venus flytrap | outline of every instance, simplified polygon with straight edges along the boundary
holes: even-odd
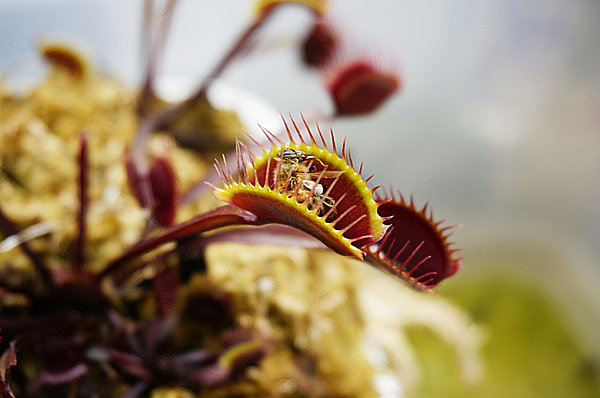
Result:
[[[244,143],[241,130],[233,151],[216,159],[214,176],[199,174],[191,190],[181,196],[176,151],[153,157],[148,149],[148,137],[158,131],[178,140],[178,122],[204,100],[211,82],[250,49],[256,34],[281,6],[298,5],[308,9],[317,22],[303,50],[308,62],[317,67],[335,108],[329,118],[366,115],[380,108],[401,86],[400,76],[365,58],[341,58],[337,53],[342,37],[324,25],[327,1],[258,0],[254,18],[187,100],[168,105],[157,97],[152,83],[177,1],[167,1],[162,22],[153,36],[150,21],[152,1],[145,4],[146,69],[137,100],[118,102],[126,129],[104,131],[90,122],[87,113],[77,114],[72,105],[82,99],[63,91],[65,85],[78,93],[85,87],[93,87],[99,76],[89,72],[88,61],[66,46],[48,45],[41,50],[59,84],[46,89],[58,100],[69,96],[69,105],[55,106],[42,95],[40,115],[32,114],[38,125],[47,113],[64,122],[54,125],[48,120],[47,135],[56,134],[67,149],[69,133],[54,133],[51,128],[78,126],[79,147],[73,163],[77,168],[75,213],[66,225],[72,228],[48,229],[47,236],[26,237],[24,232],[33,222],[48,223],[54,219],[30,220],[13,204],[28,194],[47,197],[46,206],[75,191],[29,192],[21,182],[30,177],[11,166],[27,164],[36,153],[24,152],[21,163],[0,151],[0,183],[9,204],[0,203],[0,231],[3,239],[16,241],[22,253],[9,252],[1,266],[10,272],[0,273],[0,397],[27,396],[80,396],[125,394],[130,398],[149,394],[163,386],[184,386],[206,396],[230,396],[251,385],[256,397],[275,393],[282,379],[294,381],[299,396],[348,396],[347,381],[335,385],[327,376],[337,369],[320,368],[317,346],[305,352],[296,342],[297,325],[338,311],[336,321],[361,327],[351,299],[355,288],[348,276],[354,264],[330,253],[340,264],[318,263],[318,267],[335,267],[336,291],[330,292],[327,277],[307,276],[319,281],[323,294],[348,298],[348,308],[335,307],[346,300],[335,300],[319,313],[294,319],[304,304],[276,296],[268,274],[261,277],[260,300],[273,300],[260,304],[274,313],[273,319],[255,319],[247,314],[236,314],[233,293],[211,284],[203,254],[214,243],[244,243],[255,247],[280,245],[304,249],[311,254],[325,249],[376,266],[418,290],[429,291],[461,267],[449,240],[450,230],[434,220],[427,204],[420,210],[397,193],[376,193],[381,186],[372,187],[373,174],[364,178],[363,164],[355,163],[345,139],[340,145],[331,129],[323,134],[318,123],[308,123],[303,117],[283,119],[280,131],[263,130],[262,140]],[[180,208],[201,199],[198,186],[210,186],[222,205],[184,218]],[[98,159],[90,162],[99,146],[111,156],[117,147],[123,154],[122,176]],[[355,359],[365,370],[363,379],[369,379],[368,362],[357,349],[360,331],[344,331]],[[17,117],[14,130],[0,130],[15,142],[36,131]],[[107,236],[110,255],[104,255],[94,231],[106,227],[116,236]],[[117,194],[110,200],[93,195],[100,183]],[[278,381],[271,384],[260,384],[261,360],[269,359],[265,379]],[[115,108],[105,115],[103,98],[96,104],[98,115],[115,120]],[[207,152],[198,149],[193,155],[206,162]],[[233,280],[243,272],[235,268],[226,272]],[[98,213],[97,201],[114,213]],[[356,394],[373,389],[363,381]],[[307,267],[298,262],[292,269],[307,273]],[[91,146],[92,139],[105,133],[107,146],[103,138]],[[287,329],[282,319],[292,319],[294,326]],[[251,294],[254,286],[244,286],[244,294]],[[334,346],[329,353],[348,352]],[[10,374],[16,374],[12,391]],[[19,101],[8,100],[7,109]],[[29,265],[19,269],[12,262]],[[333,319],[321,319],[330,326]],[[59,178],[55,185],[67,184]],[[140,217],[127,217],[137,211]],[[289,374],[276,372],[291,369]]]
[[[427,202],[420,210],[415,206],[412,194],[408,202],[400,193],[391,190],[375,197],[379,205],[379,214],[387,218],[385,222],[389,227],[381,241],[368,247],[366,261],[402,279],[415,288],[429,291],[443,280],[453,275],[460,269],[462,257],[454,255],[460,250],[452,247],[453,243],[449,241],[452,231],[456,226],[442,226],[443,221],[434,221],[431,208]]]
[[[223,200],[253,213],[266,222],[279,223],[293,226],[315,237],[338,253],[363,259],[362,247],[381,238],[386,228],[381,217],[377,213],[377,204],[373,199],[373,193],[361,175],[362,169],[357,172],[345,160],[351,158],[344,145],[339,155],[332,131],[329,146],[319,128],[317,137],[304,120],[307,134],[303,135],[292,118],[293,129],[285,124],[288,139],[286,143],[272,136],[270,148],[263,148],[263,155],[256,158],[242,143],[237,147],[237,164],[233,174],[226,164],[217,163],[224,187],[215,189],[217,196]],[[286,156],[286,151],[292,153]],[[293,130],[297,138],[292,135]]]

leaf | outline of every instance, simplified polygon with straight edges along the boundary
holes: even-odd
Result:
[[[154,294],[157,314],[160,319],[166,319],[174,313],[177,301],[179,288],[179,270],[175,267],[170,267],[165,264],[156,274],[154,280]]]
[[[408,203],[400,193],[378,196],[377,200],[380,204],[379,211],[380,215],[386,218],[385,224],[391,225],[382,240],[368,249],[367,261],[401,278],[417,289],[428,290],[459,271],[461,258],[453,255],[459,250],[451,248],[452,244],[449,240],[450,232],[456,226],[441,227],[442,221],[434,221],[431,209],[427,203],[422,209],[416,209],[412,196]]]
[[[172,226],[162,231],[157,235],[140,242],[130,248],[117,258],[110,262],[103,271],[98,274],[96,278],[100,279],[116,271],[129,261],[146,253],[164,244],[199,233],[226,226],[245,224],[255,224],[257,220],[256,216],[235,206],[224,206],[211,211],[197,216],[187,221]]]
[[[86,364],[82,362],[79,362],[67,369],[60,371],[54,371],[42,370],[38,376],[37,383],[39,386],[50,385],[59,385],[64,384],[75,381],[83,376],[88,373],[88,368]]]
[[[367,181],[361,177],[362,167],[355,172],[351,154],[346,151],[345,140],[339,155],[333,132],[331,132],[331,144],[327,145],[321,131],[317,128],[321,143],[317,144],[315,136],[303,118],[306,131],[303,135],[293,119],[294,132],[298,138],[294,139],[285,121],[289,141],[285,143],[273,136],[271,149],[263,148],[263,154],[258,158],[242,144],[238,142],[236,167],[232,172],[226,162],[216,164],[222,179],[223,187],[215,188],[215,194],[221,199],[255,214],[261,223],[277,223],[295,227],[318,239],[331,249],[341,254],[352,256],[362,259],[364,254],[361,248],[380,239],[387,228],[377,213],[377,204],[373,199],[373,191],[367,187]]]
[[[287,225],[271,224],[260,226],[245,226],[235,227],[221,231],[216,232],[207,236],[201,236],[190,242],[188,242],[180,249],[184,251],[192,249],[198,250],[212,243],[237,243],[251,245],[258,245],[279,246],[312,249],[327,249],[327,246],[312,236],[302,231]]]
[[[12,340],[7,349],[0,357],[0,398],[15,398],[14,394],[9,384],[10,372],[11,368],[17,365],[16,347],[16,341]]]
[[[154,160],[149,172],[149,178],[153,199],[153,204],[152,213],[154,218],[160,225],[165,226],[171,225],[175,219],[177,204],[177,196],[176,177],[172,167],[169,161],[163,157],[159,157]]]
[[[401,83],[399,77],[392,73],[385,72],[368,60],[354,60],[331,68],[335,71],[326,74],[328,80],[326,83],[335,105],[336,116],[354,116],[368,114],[380,107],[389,97],[400,89]]]

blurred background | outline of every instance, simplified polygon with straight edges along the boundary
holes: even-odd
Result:
[[[332,0],[329,15],[359,54],[370,53],[375,61],[401,71],[403,90],[371,116],[336,120],[333,124],[338,136],[348,136],[355,159],[364,159],[367,172],[376,172],[376,182],[390,184],[404,194],[413,193],[417,204],[432,203],[436,219],[447,218],[449,224],[462,224],[453,237],[465,257],[462,271],[439,287],[439,293],[462,306],[487,330],[487,341],[482,350],[488,368],[481,386],[468,391],[474,396],[600,397],[600,198],[600,3],[596,0],[547,0],[479,2],[474,0],[386,1]],[[141,1],[79,0],[5,0],[0,3],[0,72],[18,86],[26,87],[43,74],[35,48],[40,40],[69,39],[85,48],[102,71],[119,77],[132,87],[138,86],[142,69],[140,57]],[[317,73],[302,66],[297,48],[312,19],[304,9],[291,7],[273,19],[260,35],[255,52],[228,68],[222,80],[255,94],[283,113],[327,113],[333,108]],[[177,8],[161,68],[159,85],[192,89],[252,18],[252,0],[209,2],[181,0]],[[423,386],[423,396],[467,396],[466,391],[449,381],[453,376],[437,359],[427,369],[438,382]],[[440,359],[442,348],[416,341]]]

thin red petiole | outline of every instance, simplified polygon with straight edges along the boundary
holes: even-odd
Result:
[[[86,218],[89,203],[88,192],[89,165],[88,154],[87,135],[82,132],[80,139],[80,148],[78,160],[79,166],[79,179],[78,183],[79,197],[79,208],[77,218],[78,235],[76,241],[74,260],[74,268],[81,269],[84,263],[84,249],[86,237],[86,229],[87,225]]]

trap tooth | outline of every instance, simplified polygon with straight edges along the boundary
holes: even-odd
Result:
[[[303,117],[301,125],[291,118],[289,123],[284,120],[288,140],[285,144],[270,133],[264,131],[271,144],[271,148],[263,148],[263,153],[257,157],[242,143],[237,144],[237,165],[231,169],[223,162],[217,162],[216,167],[222,177],[223,187],[216,189],[217,196],[223,200],[255,214],[265,222],[280,223],[293,226],[313,235],[338,253],[362,258],[364,253],[362,248],[380,239],[387,228],[383,223],[383,219],[377,212],[378,205],[373,198],[373,194],[360,174],[347,164],[345,159],[350,157],[343,145],[342,153],[337,153],[337,146],[332,132],[329,146],[319,128],[317,137]]]
[[[458,271],[461,266],[461,257],[454,256],[457,250],[452,248],[453,243],[449,241],[449,230],[456,226],[441,227],[442,221],[435,221],[430,207],[428,203],[418,210],[411,195],[409,202],[399,193],[389,193],[385,192],[381,195],[376,195],[376,200],[379,205],[378,214],[384,218],[384,222],[389,228],[380,242],[368,247],[367,261],[403,279],[415,288],[423,290],[429,290]]]

